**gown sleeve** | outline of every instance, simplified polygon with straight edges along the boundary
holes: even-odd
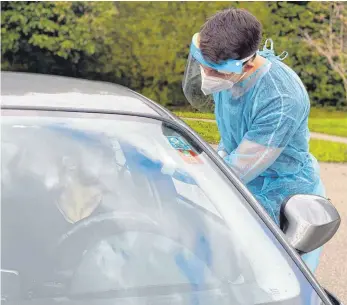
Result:
[[[228,155],[224,157],[224,161],[230,165],[230,166],[242,181],[247,184],[258,176],[273,164],[280,155],[284,149],[289,143],[293,136],[297,131],[301,123],[305,116],[306,110],[305,104],[288,95],[278,95],[258,102],[255,108],[255,113],[251,126],[244,136],[238,147]]]

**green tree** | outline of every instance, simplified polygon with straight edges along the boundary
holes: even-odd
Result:
[[[209,16],[224,8],[241,6],[238,2],[174,2],[115,2],[119,12],[117,24],[113,24],[113,41],[109,42],[115,46],[110,48],[113,52],[110,68],[114,66],[113,70],[128,75],[126,85],[165,105],[172,106],[178,106],[187,105],[181,87],[182,80],[192,35],[197,32]],[[266,4],[260,2],[248,5],[264,17]],[[123,45],[123,49],[117,48],[118,44]]]
[[[303,33],[304,39],[307,43],[311,47],[327,60],[330,66],[339,76],[342,80],[344,86],[346,105],[347,103],[347,4],[342,2],[324,2],[320,4],[327,13],[329,10],[329,15],[327,18],[326,14],[317,14],[315,17],[318,23],[323,23],[319,32],[313,32],[308,29],[304,30]]]
[[[207,17],[207,6],[211,6],[211,3],[193,2],[189,4],[185,2],[116,2],[119,13],[116,24],[108,25],[113,28],[112,37],[108,43],[108,48],[111,52],[111,58],[107,60],[109,64],[106,69],[113,70],[117,78],[121,78],[122,83],[165,105],[185,103],[181,88],[181,83],[192,33],[196,32]],[[193,16],[191,19],[186,16]]]
[[[268,2],[271,15],[272,26],[265,27],[265,34],[274,38],[276,48],[278,51],[287,50],[289,55],[285,62],[294,69],[302,79],[308,90],[313,105],[320,105],[333,106],[342,108],[347,106],[341,75],[335,72],[331,67],[327,59],[309,46],[304,39],[303,32],[318,33],[325,29],[325,24],[318,18],[329,18],[329,8],[326,3],[313,1],[314,2]]]
[[[329,19],[329,4],[317,2],[189,2],[182,1],[152,2],[98,2],[1,2],[2,29],[2,69],[58,74],[116,82],[129,87],[166,106],[188,106],[181,88],[181,84],[192,35],[198,31],[208,17],[222,9],[230,7],[241,7],[250,11],[262,22],[264,30],[264,38],[273,38],[276,52],[288,51],[289,55],[285,62],[297,72],[306,86],[314,105],[347,106],[343,81],[344,75],[333,69],[329,58],[304,41],[304,33],[309,33],[315,41],[320,38],[313,35],[327,29],[325,20]]]
[[[110,2],[15,2],[3,1],[1,5],[1,29],[2,43],[1,47],[2,61],[2,69],[59,74],[74,76],[83,76],[85,58],[94,55],[102,45],[104,30],[101,20],[114,19],[117,12],[115,6]]]

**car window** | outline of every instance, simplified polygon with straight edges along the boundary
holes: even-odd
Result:
[[[143,298],[159,298],[171,304],[303,304],[321,304],[315,291],[254,211],[212,160],[189,139],[166,123],[153,119],[116,115],[76,114],[24,111],[3,111],[1,141],[2,224],[1,257],[2,267],[20,273],[21,293],[25,295],[29,290],[32,297],[69,296],[85,298],[139,298],[134,304],[144,304]]]

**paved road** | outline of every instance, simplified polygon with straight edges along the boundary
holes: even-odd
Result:
[[[339,230],[330,242],[328,242],[324,248],[323,253],[319,267],[317,271],[317,277],[320,283],[338,296],[343,303],[347,305],[347,164],[331,164],[321,163],[321,176],[326,188],[327,194],[338,210],[342,219],[342,222]]]
[[[310,133],[311,138],[315,139],[319,139],[324,140],[336,142],[343,143],[347,144],[347,137],[343,137],[331,135],[321,133],[311,132]]]
[[[347,144],[347,137],[343,137],[331,135],[320,133],[314,132],[310,132],[310,135],[312,139],[317,139],[331,141],[336,142],[343,143]],[[192,118],[183,118],[188,120],[199,121],[210,122],[215,123],[216,121],[212,119],[208,119]]]

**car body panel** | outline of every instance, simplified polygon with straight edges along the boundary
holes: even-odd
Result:
[[[162,116],[162,113],[154,109],[145,98],[121,86],[107,83],[55,76],[35,74],[6,72],[1,72],[1,85],[2,105],[9,107],[26,107],[30,106],[41,107],[46,107],[58,109],[66,107],[78,109],[88,109],[96,111],[108,110],[109,111],[123,111],[133,113],[138,113]]]

